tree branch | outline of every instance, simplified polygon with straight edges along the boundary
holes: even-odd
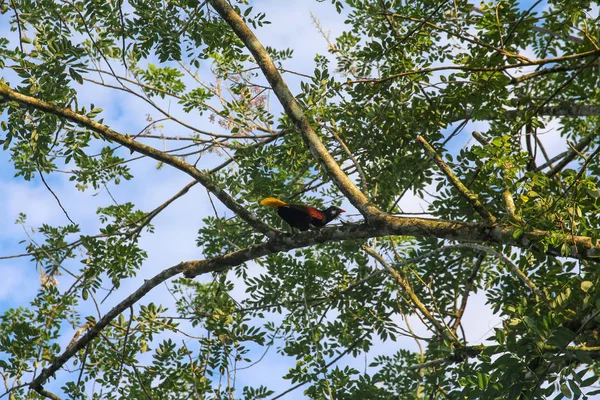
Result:
[[[581,117],[600,116],[600,105],[562,104],[554,106],[547,106],[541,107],[537,110],[536,114],[540,116],[555,117]],[[513,120],[517,117],[523,115],[529,110],[525,109],[513,109],[504,111],[502,114],[497,117],[505,120]],[[463,115],[459,115],[452,119],[451,122],[457,122],[469,118],[473,113],[473,109],[466,109]],[[492,114],[482,119],[493,119],[498,118]]]
[[[257,218],[221,188],[215,184],[209,176],[181,159],[134,140],[128,136],[120,134],[104,125],[77,113],[70,109],[57,106],[27,95],[20,94],[4,83],[0,82],[0,96],[4,96],[5,99],[16,102],[21,105],[52,114],[94,131],[106,139],[118,143],[131,150],[136,151],[185,172],[199,182],[219,199],[224,205],[258,231],[268,236],[273,236],[273,230],[266,224]]]
[[[455,188],[468,200],[471,205],[485,220],[491,224],[495,224],[497,220],[483,205],[479,200],[477,195],[470,191],[456,176],[428,142],[421,136],[417,136],[416,140],[421,144],[441,170],[448,178]]]
[[[535,248],[536,244],[554,236],[554,232],[535,230],[516,235],[517,227],[497,225],[492,227],[484,223],[478,223],[440,220],[421,218],[407,218],[387,216],[380,225],[367,225],[360,223],[349,223],[339,227],[329,227],[314,231],[300,233],[292,236],[285,234],[278,235],[265,243],[257,244],[240,250],[210,259],[186,262],[184,275],[189,278],[208,273],[222,271],[229,267],[273,253],[306,247],[327,242],[388,236],[434,237],[444,239],[466,242],[453,245],[455,247],[471,248],[498,256],[499,252],[475,243],[502,244],[525,249]],[[561,245],[555,246],[547,245],[547,254],[557,256],[594,261],[600,260],[600,244],[593,244],[591,237],[565,235],[564,242],[570,246],[571,254],[561,254]]]
[[[292,94],[266,50],[244,21],[225,0],[210,0],[210,4],[231,27],[234,32],[243,42],[255,59],[280,102],[289,118],[293,121],[314,157],[320,162],[328,174],[353,205],[368,219],[378,219],[384,214],[368,201],[369,200],[342,170],[313,129],[310,122],[305,115],[300,105]]]
[[[83,349],[87,344],[97,337],[102,330],[112,321],[125,310],[134,304],[155,287],[170,278],[182,272],[184,267],[184,262],[177,265],[162,271],[154,277],[148,280],[124,300],[112,309],[93,326],[78,340],[70,346],[59,356],[53,359],[49,366],[42,370],[41,374],[34,379],[30,384],[30,388],[38,392],[43,389],[42,385],[72,357],[79,351]]]
[[[35,390],[38,394],[52,400],[61,400],[61,398],[55,394],[51,392],[47,391],[42,388],[39,388]]]
[[[480,253],[477,257],[472,268],[471,273],[468,278],[465,285],[465,290],[462,297],[460,306],[456,314],[456,318],[452,326],[453,332],[456,332],[460,324],[465,311],[470,294],[475,285],[474,286],[474,282],[478,274],[480,268],[485,258],[485,253]]]
[[[41,388],[46,381],[74,355],[98,335],[102,329],[125,310],[134,304],[155,287],[174,276],[182,273],[188,278],[207,273],[220,271],[269,254],[305,247],[325,242],[386,236],[423,236],[474,242],[500,243],[528,249],[536,242],[550,236],[550,232],[536,230],[522,235],[516,240],[513,235],[516,228],[509,226],[490,227],[480,223],[456,222],[419,218],[403,218],[387,216],[381,226],[358,224],[348,224],[342,227],[329,227],[313,232],[306,232],[291,236],[285,234],[276,236],[265,243],[258,244],[224,255],[205,260],[194,260],[180,263],[165,270],[148,280],[133,293],[112,309],[81,337],[52,362],[40,375],[31,382],[30,387],[35,390]],[[559,247],[549,247],[547,253],[581,259],[596,260],[600,257],[600,246],[593,245],[590,237],[570,236],[564,239],[572,248],[571,255],[562,255]],[[470,247],[480,251],[491,252],[489,248],[465,242],[455,247]]]
[[[371,248],[366,246],[362,246],[362,249],[381,264],[394,278],[411,300],[414,308],[420,311],[423,316],[435,327],[439,334],[444,336],[458,347],[462,347],[463,345],[453,331],[452,331],[443,325],[436,319],[415,294],[410,285],[392,266],[383,259],[383,257]]]
[[[600,133],[600,128],[596,134],[592,133],[585,137],[580,141],[572,148],[567,153],[562,160],[558,163],[546,173],[546,176],[552,177],[561,171],[597,137],[598,133]]]

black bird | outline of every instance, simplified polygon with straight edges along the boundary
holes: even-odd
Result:
[[[311,225],[315,227],[322,227],[346,211],[333,205],[325,210],[320,210],[314,207],[304,205],[288,204],[275,198],[270,197],[263,199],[260,203],[263,205],[276,208],[279,216],[289,224],[292,228],[296,228],[302,231],[308,230]]]

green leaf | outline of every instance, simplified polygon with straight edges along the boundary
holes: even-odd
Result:
[[[69,73],[70,75],[77,83],[82,84],[83,84],[83,78],[75,69],[71,68],[69,68]]]
[[[569,399],[572,398],[572,393],[568,386],[564,383],[560,385],[560,390],[562,394],[562,395]]]
[[[593,283],[590,281],[582,281],[580,284],[581,290],[587,293],[593,286]]]

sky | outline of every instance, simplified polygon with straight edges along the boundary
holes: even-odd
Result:
[[[153,222],[157,233],[143,235],[140,244],[149,254],[136,278],[125,280],[118,291],[114,292],[100,308],[104,313],[138,287],[144,280],[181,261],[201,258],[201,254],[195,243],[202,218],[214,214],[201,185],[195,185],[189,193],[159,215]],[[271,24],[262,28],[256,33],[263,44],[277,48],[290,48],[294,50],[294,58],[285,64],[286,68],[312,75],[315,53],[327,55],[327,43],[311,21],[310,10],[319,19],[321,26],[335,38],[344,30],[343,16],[338,15],[330,2],[265,0],[255,3],[255,10],[266,11]],[[18,242],[27,238],[22,226],[14,224],[20,213],[28,214],[26,229],[30,235],[43,223],[54,225],[68,223],[67,219],[53,197],[38,178],[28,182],[15,177],[6,152],[0,153],[0,257],[24,252],[24,246]],[[190,177],[168,167],[157,170],[155,162],[145,160],[131,164],[134,181],[110,187],[111,194],[119,202],[131,201],[140,209],[147,211],[159,205],[191,181]],[[98,86],[90,86],[89,90],[81,91],[80,104],[93,102],[104,108],[103,116],[106,123],[118,132],[134,134],[148,124],[144,116],[151,109],[141,101]],[[79,223],[85,234],[94,234],[100,226],[95,211],[97,207],[111,204],[111,199],[106,190],[80,192],[74,188],[67,175],[57,174],[48,178],[48,182],[73,220]],[[39,280],[36,266],[27,257],[0,261],[0,272],[5,280],[0,287],[0,313],[12,307],[26,306],[36,294]],[[290,383],[281,379],[282,371],[294,364],[294,360],[282,358],[272,348],[262,361],[251,369],[240,371],[238,379],[239,386],[265,384],[278,393],[290,387]],[[463,320],[470,344],[480,344],[501,321],[485,304],[485,297],[480,293],[471,297]],[[378,343],[370,353],[357,359],[346,358],[339,365],[349,364],[361,370],[375,355],[394,352],[400,347],[417,350],[413,339],[401,339],[394,345]],[[163,284],[141,301],[145,304],[153,300],[169,304],[173,300]],[[401,204],[404,212],[420,212],[425,205],[413,196],[408,196]],[[449,150],[455,152],[468,143],[470,132],[483,126],[469,126]],[[187,120],[203,129],[216,130],[205,118],[191,118]],[[551,156],[559,150],[560,138],[549,135],[547,139]],[[286,75],[286,80],[294,93],[298,92],[300,79]],[[7,31],[7,27],[0,16],[0,36],[14,38],[14,34]],[[424,327],[413,317],[410,321],[417,334],[425,334]],[[202,161],[204,166],[213,165],[219,161],[213,155]],[[303,399],[302,391],[298,389],[285,399]],[[243,287],[237,286],[233,296],[242,299]],[[69,277],[59,277],[60,285],[69,285]],[[70,341],[72,333],[65,332],[63,347]],[[82,308],[82,313],[96,313],[89,305]],[[163,131],[167,135],[175,134],[167,125]],[[218,205],[219,214],[228,212]],[[58,383],[52,383],[48,388],[56,387]]]

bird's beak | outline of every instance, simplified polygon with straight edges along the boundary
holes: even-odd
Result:
[[[340,210],[341,213],[347,212],[345,210],[341,209]]]

